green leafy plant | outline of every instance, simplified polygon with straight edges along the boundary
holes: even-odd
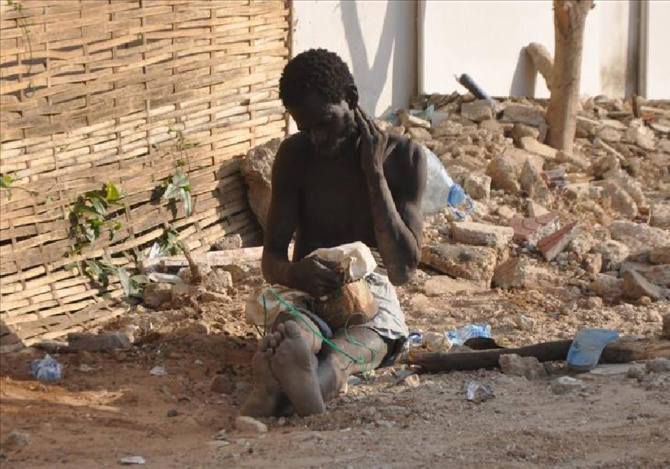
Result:
[[[163,183],[164,190],[161,197],[164,200],[181,200],[187,217],[192,214],[192,207],[191,186],[187,175],[179,168],[176,172],[166,179]]]
[[[163,252],[173,256],[183,253],[188,263],[193,283],[199,283],[202,279],[202,273],[193,259],[191,255],[190,250],[187,245],[183,241],[179,239],[179,233],[173,228],[170,226],[165,229],[157,241],[161,252]]]
[[[104,185],[103,190],[88,191],[78,196],[69,213],[68,218],[71,224],[69,235],[76,241],[71,250],[71,255],[80,254],[83,249],[94,244],[101,236],[104,229],[108,229],[110,241],[114,239],[116,233],[122,226],[121,222],[108,219],[108,208],[112,205],[120,205],[119,201],[123,196],[122,189],[111,181]]]
[[[11,200],[13,194],[13,190],[21,190],[29,193],[34,195],[38,193],[37,192],[26,189],[22,187],[14,186],[13,185],[18,179],[15,175],[4,174],[6,175],[0,175],[0,190],[4,190],[7,191],[8,199]]]
[[[100,260],[90,259],[84,260],[84,273],[92,279],[100,284],[104,289],[108,288],[111,275],[115,275],[119,280],[124,291],[126,297],[136,297],[141,298],[145,284],[149,282],[148,278],[144,275],[131,275],[122,267],[118,267],[114,265],[112,259],[108,255],[104,255]]]

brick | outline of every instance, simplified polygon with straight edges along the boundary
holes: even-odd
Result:
[[[573,222],[538,241],[537,246],[547,261],[552,261],[558,254],[562,252],[575,237],[577,233],[577,222]]]
[[[516,242],[534,244],[540,239],[554,232],[559,229],[559,215],[555,211],[550,213],[530,218],[522,218],[520,217],[512,219],[510,224],[514,232],[514,238]]]

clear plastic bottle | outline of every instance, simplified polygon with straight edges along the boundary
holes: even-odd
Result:
[[[450,207],[453,213],[460,219],[465,218],[465,216],[473,211],[473,204],[471,199],[465,192],[462,187],[454,182],[448,174],[447,171],[435,154],[427,148],[423,147],[427,162],[427,174],[426,187],[422,203],[422,210],[425,215],[431,215],[436,213],[446,207]]]

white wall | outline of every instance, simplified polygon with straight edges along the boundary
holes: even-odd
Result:
[[[294,29],[293,34],[293,55],[312,48],[325,48],[337,53],[346,61],[352,71],[361,96],[361,106],[368,112],[379,116],[391,107],[396,108],[408,106],[410,99],[416,92],[416,2],[400,0],[293,0]]]
[[[426,92],[452,92],[456,85],[454,76],[466,72],[492,96],[525,96],[548,97],[549,93],[544,81],[535,71],[522,49],[531,42],[540,42],[553,54],[554,40],[552,0],[516,1],[511,0],[461,1],[421,0],[419,4],[419,44],[420,64],[419,90]],[[623,96],[634,91],[637,74],[637,25],[639,5],[637,0],[596,1],[596,7],[587,16],[582,65],[581,93],[590,95],[605,94],[612,96]]]
[[[642,73],[646,78],[643,88],[648,99],[670,99],[670,1],[648,1],[647,8],[647,29],[643,33],[646,37],[646,55],[643,65],[646,70]]]

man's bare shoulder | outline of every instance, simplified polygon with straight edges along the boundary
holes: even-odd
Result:
[[[281,160],[282,165],[288,165],[292,166],[302,164],[307,156],[310,148],[309,140],[306,135],[301,132],[289,136],[282,141],[278,150],[275,161]]]

